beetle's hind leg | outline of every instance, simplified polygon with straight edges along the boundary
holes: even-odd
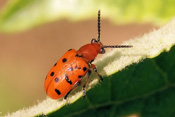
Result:
[[[72,88],[64,97],[65,101],[66,100],[68,96],[72,90]]]
[[[78,85],[79,86],[81,83],[81,81],[80,81],[75,84],[76,86],[74,86],[64,97],[64,99],[68,99],[67,98],[71,91],[77,88]]]
[[[86,80],[84,85],[83,86],[83,98],[85,98],[86,94],[86,90],[85,89],[88,82],[89,78],[91,74],[91,70],[88,70],[88,75],[87,73],[88,76]]]

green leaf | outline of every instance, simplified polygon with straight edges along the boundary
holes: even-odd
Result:
[[[46,115],[51,116],[113,116],[127,116],[131,115],[144,116],[159,116],[157,117],[171,116],[175,115],[175,106],[174,102],[175,96],[175,91],[174,87],[175,79],[175,72],[174,74],[175,62],[175,43],[175,20],[172,20],[170,23],[159,29],[146,34],[142,37],[131,40],[124,43],[124,44],[133,45],[133,48],[118,49],[114,49],[94,61],[97,66],[98,70],[104,77],[104,82],[98,83],[99,79],[96,74],[92,75],[87,88],[87,97],[84,99],[82,99],[82,87],[80,87],[73,92],[69,95],[67,100],[61,99],[57,100],[53,100],[48,97],[37,105],[27,109],[20,110],[8,115],[13,116],[42,116]]]
[[[123,117],[123,116],[127,117],[133,115],[143,116],[150,117],[171,117],[175,116],[175,101],[174,103],[175,97],[175,74],[174,70],[175,66],[175,46],[173,46],[169,52],[164,52],[157,57],[150,59],[145,59],[138,64],[134,64],[117,73],[105,78],[105,81],[88,92],[86,99],[80,99],[76,102],[70,105],[65,106],[59,110],[48,115],[49,116],[76,116],[74,117],[83,116],[88,116],[86,117],[93,116],[119,116]]]
[[[57,20],[66,19],[73,21],[78,21],[88,19],[96,18],[96,15],[99,8],[102,12],[102,18],[107,18],[118,24],[125,23],[123,24],[135,22],[137,23],[142,22],[149,22],[157,24],[164,24],[168,22],[174,16],[175,6],[175,0],[153,0],[155,1],[149,0],[107,0],[70,0],[9,0],[9,2],[2,10],[0,16],[0,32],[16,32],[25,30],[30,29],[37,26],[45,23],[52,22]]]

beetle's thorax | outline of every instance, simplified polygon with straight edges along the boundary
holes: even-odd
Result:
[[[82,56],[83,59],[88,63],[92,62],[96,57],[97,55],[101,53],[100,51],[102,46],[101,43],[89,43],[91,44],[87,44],[83,46],[78,50],[78,54],[81,56]]]

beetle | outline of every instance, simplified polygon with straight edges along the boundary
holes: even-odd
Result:
[[[129,48],[133,46],[129,45],[103,45],[100,40],[100,33],[101,29],[100,18],[100,9],[98,12],[98,26],[97,24],[98,30],[98,37],[97,39],[93,38],[90,43],[83,46],[78,50],[77,51],[74,49],[69,49],[54,65],[51,69],[46,77],[44,86],[46,94],[53,99],[58,99],[64,97],[64,99],[66,99],[71,91],[77,88],[78,85],[80,85],[82,80],[87,73],[87,78],[83,86],[83,98],[86,95],[85,88],[88,82],[92,70],[97,73],[97,74],[101,81],[103,81],[103,77],[99,74],[95,65],[93,64],[92,63],[98,54],[103,54],[105,53],[105,49],[103,48]]]

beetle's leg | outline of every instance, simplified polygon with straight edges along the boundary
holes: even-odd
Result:
[[[67,99],[68,96],[72,90],[72,88],[64,97],[64,99]]]
[[[91,70],[88,70],[88,76],[84,85],[83,86],[83,97],[84,99],[86,95],[86,91],[85,88],[88,82],[89,78],[91,74]]]
[[[76,86],[74,86],[64,97],[64,99],[68,99],[67,98],[71,91],[77,88],[78,85],[79,86],[81,83],[81,81],[80,81],[75,84]]]
[[[99,74],[95,65],[93,64],[91,64],[91,68],[96,72],[99,77],[101,81],[103,81],[103,77]]]

